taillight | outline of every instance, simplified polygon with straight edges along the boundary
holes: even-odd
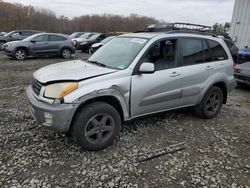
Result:
[[[236,65],[236,63],[233,63],[233,71],[235,71]]]
[[[71,43],[74,47],[76,45],[76,41],[72,40],[70,40]]]

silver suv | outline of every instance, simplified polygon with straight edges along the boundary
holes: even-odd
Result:
[[[100,150],[111,144],[117,136],[121,127],[121,123],[138,117],[169,110],[193,106],[198,115],[204,118],[212,118],[217,115],[221,108],[226,102],[228,94],[236,85],[233,73],[233,60],[229,50],[222,38],[210,35],[193,34],[187,33],[133,33],[116,37],[94,53],[88,60],[79,60],[50,65],[36,71],[33,75],[32,83],[26,90],[30,105],[30,111],[39,124],[57,131],[64,132],[70,131],[76,142],[83,148],[89,150]]]

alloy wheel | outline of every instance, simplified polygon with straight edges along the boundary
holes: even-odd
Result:
[[[92,144],[100,144],[104,143],[111,137],[113,132],[115,128],[115,122],[113,118],[113,117],[108,114],[98,114],[91,118],[87,123],[85,129],[85,136],[88,142],[89,142]]]
[[[16,59],[19,60],[24,60],[26,55],[25,52],[26,51],[21,50],[17,50],[15,54]]]

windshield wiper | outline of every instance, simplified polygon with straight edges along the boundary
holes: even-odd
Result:
[[[97,61],[93,61],[87,60],[87,62],[98,65],[99,66],[105,67],[108,66],[102,63]]]

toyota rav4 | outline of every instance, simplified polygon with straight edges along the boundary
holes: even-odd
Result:
[[[83,148],[89,150],[100,150],[111,144],[117,136],[120,130],[122,122],[142,116],[165,111],[192,106],[201,118],[214,118],[226,102],[228,93],[234,88],[236,83],[234,78],[233,61],[231,54],[223,39],[210,35],[175,32],[159,33],[144,33],[133,33],[116,37],[97,51],[88,60],[77,60],[50,65],[36,71],[33,75],[32,83],[26,90],[30,105],[30,110],[39,125],[61,132],[70,132],[77,143]]]

